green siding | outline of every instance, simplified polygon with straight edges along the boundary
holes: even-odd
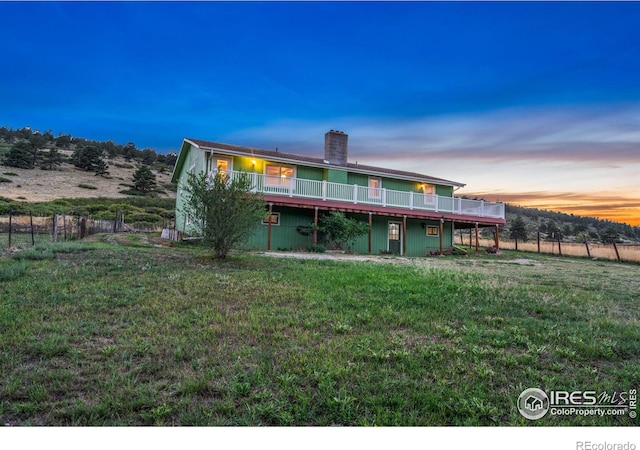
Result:
[[[297,166],[296,175],[297,173],[297,178],[318,181],[322,181],[324,178],[324,170],[320,168],[309,167],[305,166]]]
[[[280,213],[280,225],[271,225],[271,250],[286,249],[299,250],[304,249],[313,243],[313,237],[301,235],[296,229],[299,226],[308,226],[313,223],[314,215],[314,210],[310,209],[306,210],[273,206],[273,213]],[[268,239],[268,225],[264,225],[260,224],[248,241],[248,248],[253,249],[266,250]]]
[[[435,193],[440,196],[452,197],[453,195],[453,186],[436,185],[436,191]]]
[[[397,180],[389,178],[382,178],[382,187],[386,189],[407,192],[420,192],[418,183],[404,180]]]
[[[325,169],[325,177],[326,181],[331,182],[339,183],[348,184],[348,172],[343,170]]]
[[[184,186],[187,182],[189,170],[193,167],[195,173],[201,172],[204,168],[204,155],[199,149],[188,146],[187,153],[178,178],[178,183],[176,201],[176,228],[182,232],[189,232],[189,228],[185,223],[185,217],[182,212],[185,203]]]
[[[242,171],[250,173],[256,172],[259,173],[263,173],[264,169],[264,161],[254,158],[249,157],[233,156],[233,170],[238,171]],[[255,165],[251,162],[255,161],[257,163]]]
[[[353,173],[348,173],[347,182],[347,184],[352,185],[356,184],[360,186],[368,186],[369,180],[369,176],[363,174]]]

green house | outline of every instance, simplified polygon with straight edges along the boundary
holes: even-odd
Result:
[[[453,247],[454,229],[475,228],[477,234],[479,227],[497,227],[505,223],[504,204],[466,199],[454,196],[454,191],[465,184],[421,174],[348,162],[348,136],[343,132],[332,130],[325,134],[324,157],[320,158],[184,138],[171,180],[178,185],[176,208],[176,229],[188,235],[194,231],[190,221],[182,212],[185,196],[184,186],[190,173],[225,171],[229,176],[242,172],[251,174],[254,191],[261,193],[267,201],[270,214],[249,239],[250,248],[264,250],[291,249],[303,249],[323,238],[311,230],[311,225],[318,223],[319,218],[331,211],[340,211],[350,217],[369,223],[369,233],[359,238],[351,250],[360,253],[390,253],[409,256],[421,256],[445,252]]]

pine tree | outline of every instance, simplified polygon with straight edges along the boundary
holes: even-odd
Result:
[[[32,161],[33,161],[30,145],[27,141],[19,141],[12,146],[9,152],[5,157],[4,164],[7,166],[26,169],[33,169]]]
[[[89,171],[92,171],[101,176],[108,174],[107,165],[103,158],[103,151],[93,146],[87,146],[85,147],[80,147],[75,150],[72,157],[73,163],[76,167]]]
[[[510,234],[510,238],[515,239],[515,249],[518,250],[518,239],[525,241],[528,239],[526,227],[522,218],[519,214],[512,222],[510,227],[511,231]]]
[[[149,167],[145,165],[141,165],[135,172],[133,175],[133,179],[134,185],[135,190],[145,193],[149,192],[156,187],[156,176],[152,172]]]
[[[42,160],[40,168],[44,170],[52,170],[60,166],[64,160],[64,156],[60,153],[57,147],[53,147],[47,152],[42,153]]]

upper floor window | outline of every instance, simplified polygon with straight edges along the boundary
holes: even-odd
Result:
[[[421,190],[422,190],[424,194],[431,195],[435,194],[435,186],[431,184],[423,183],[421,185]]]
[[[381,194],[382,184],[382,179],[378,177],[369,177],[369,197],[372,198],[380,198]]]
[[[265,164],[265,184],[272,186],[289,186],[291,182],[290,180],[295,177],[295,167],[289,166],[278,165],[270,164]]]
[[[219,157],[215,155],[211,155],[209,162],[209,171],[217,171],[226,172],[232,170],[232,159],[228,158]]]

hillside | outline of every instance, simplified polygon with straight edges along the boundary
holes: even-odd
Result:
[[[640,227],[591,217],[578,216],[561,212],[522,207],[506,204],[506,217],[507,223],[502,233],[505,238],[509,237],[514,220],[519,217],[523,220],[529,239],[536,239],[539,231],[542,239],[557,238],[558,232],[563,241],[574,241],[581,242],[586,238],[591,241],[609,242],[614,241],[623,243],[640,242]]]
[[[148,165],[156,179],[156,187],[150,194],[155,197],[166,198],[175,198],[175,187],[169,181],[176,155],[162,155],[151,149],[138,150],[132,142],[122,146],[111,141],[101,142],[78,138],[61,133],[56,137],[49,131],[42,133],[32,130],[28,127],[16,130],[1,127],[0,132],[0,196],[8,199],[29,202],[44,202],[64,198],[121,198],[135,194],[133,174],[142,165]],[[89,161],[84,153],[88,148],[93,154],[93,159]],[[100,165],[104,170],[98,170],[96,165]]]
[[[104,177],[95,175],[94,173],[79,169],[68,163],[64,163],[56,170],[24,169],[0,165],[0,178],[7,181],[0,183],[0,196],[10,199],[31,202],[39,202],[50,201],[62,198],[95,198],[99,197],[114,198],[132,197],[124,192],[131,189],[133,174],[138,166],[126,161],[122,158],[107,159],[109,175]],[[175,198],[175,193],[170,184],[171,171],[165,169],[164,171],[153,170],[159,187],[156,195],[160,197]]]

